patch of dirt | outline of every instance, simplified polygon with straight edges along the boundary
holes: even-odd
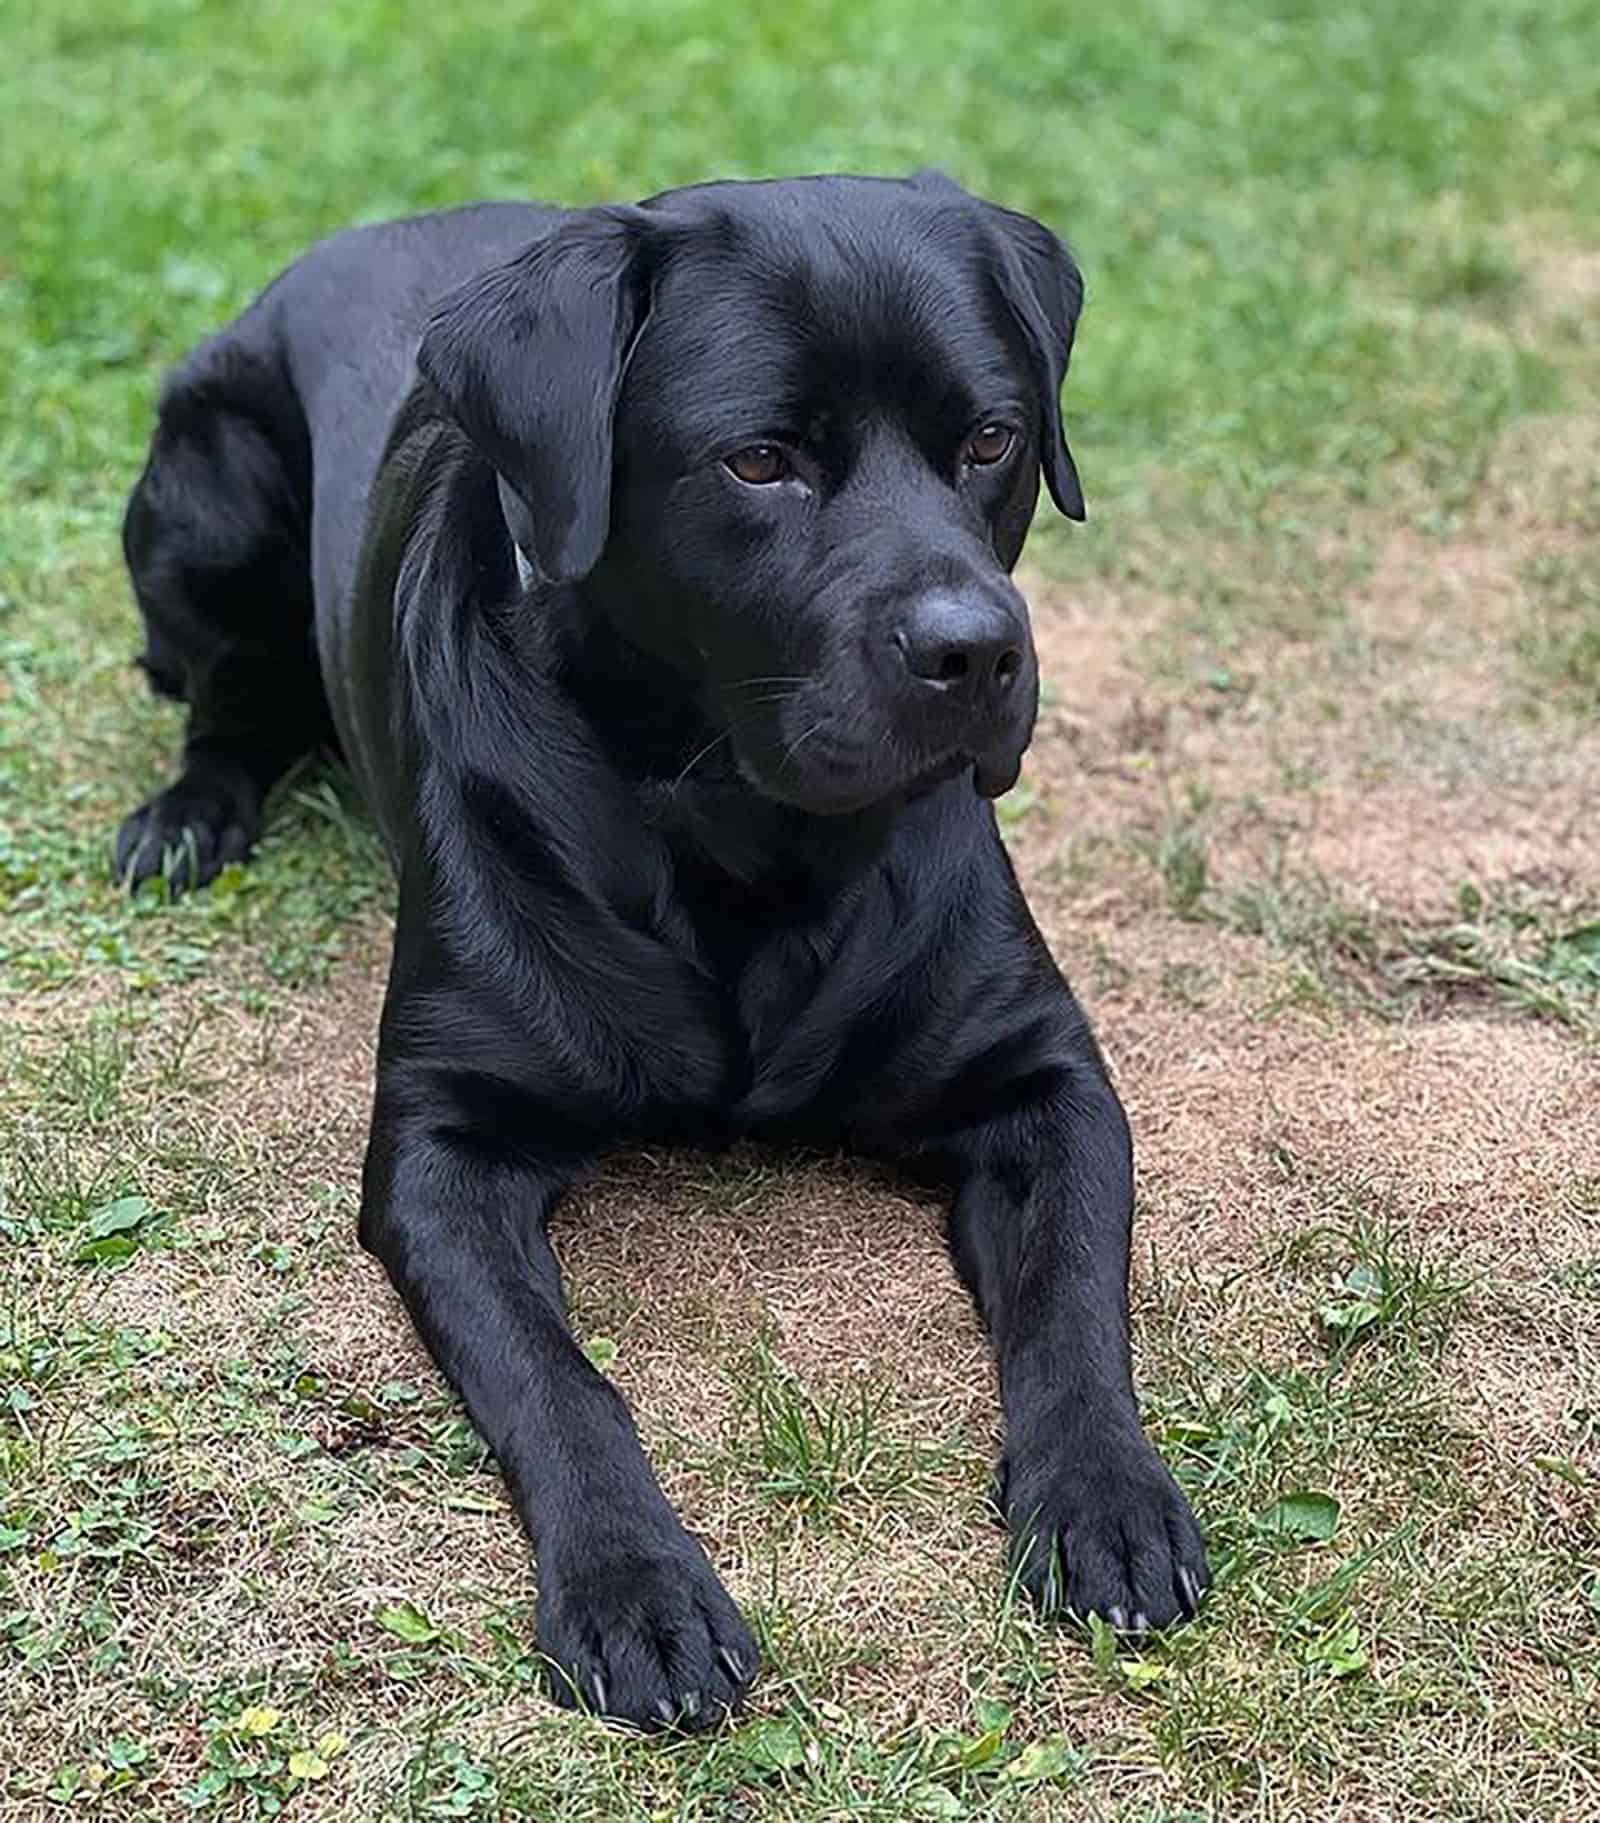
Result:
[[[1060,907],[1064,883],[1080,901],[1075,922],[1124,924],[1160,907],[1162,883],[1146,855],[1174,820],[1190,816],[1209,837],[1214,880],[1226,886],[1264,875],[1287,850],[1298,866],[1405,920],[1447,919],[1462,883],[1593,883],[1591,814],[1600,797],[1600,722],[1530,713],[1518,679],[1515,640],[1527,608],[1519,569],[1529,550],[1468,539],[1441,546],[1404,532],[1384,541],[1367,581],[1341,598],[1333,631],[1319,641],[1258,629],[1247,639],[1248,686],[1228,693],[1146,674],[1140,646],[1170,619],[1170,604],[1136,590],[1035,588],[1035,635],[1054,702],[1043,716],[1025,776],[1048,810],[1021,820],[1013,843],[1034,904]],[[1082,881],[1085,838],[1092,834],[1093,892]]]
[[[1389,532],[1323,608],[1321,633],[1253,624],[1236,640],[1227,690],[1206,685],[1204,636],[1191,636],[1172,665],[1173,603],[1138,586],[1033,589],[1041,669],[1053,692],[1025,775],[1043,806],[1019,820],[1012,845],[1041,924],[1095,1018],[1131,1109],[1143,1184],[1140,1248],[1209,1278],[1246,1262],[1332,1201],[1377,1212],[1427,1255],[1530,1296],[1562,1268],[1600,1259],[1600,1056],[1578,1036],[1480,999],[1418,1003],[1410,1016],[1378,1019],[1349,1004],[1285,1010],[1286,957],[1227,913],[1231,896],[1298,882],[1315,915],[1348,915],[1388,929],[1453,923],[1463,885],[1530,903],[1561,928],[1600,910],[1592,821],[1600,798],[1600,722],[1530,708],[1515,649],[1528,610],[1523,573],[1530,556],[1574,548],[1579,533],[1546,516],[1570,469],[1571,425],[1561,448],[1530,464],[1520,436],[1500,467],[1517,508],[1513,528],[1477,521],[1447,541]],[[1485,1314],[1459,1346],[1462,1399],[1473,1425],[1517,1453],[1567,1448],[1570,1413],[1596,1390],[1594,1351],[1572,1347],[1567,1318],[1539,1326]],[[1157,863],[1175,828],[1198,844],[1206,906],[1224,922],[1185,922]]]

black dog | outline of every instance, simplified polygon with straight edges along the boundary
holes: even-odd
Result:
[[[750,1631],[657,1486],[621,1401],[570,1336],[546,1224],[555,1201],[599,1155],[625,1141],[826,1140],[937,1173],[951,1193],[950,1248],[996,1346],[1007,1434],[999,1486],[1026,1584],[1042,1603],[1139,1631],[1193,1612],[1208,1575],[1193,1517],[1138,1425],[1126,1309],[1133,1177],[1127,1124],[1085,1020],[1026,911],[987,801],[1012,785],[1035,718],[1037,675],[1025,605],[1010,581],[1043,477],[1063,513],[1083,516],[1057,404],[1082,295],[1075,265],[1040,225],[928,177],[704,185],[632,206],[569,212],[499,204],[354,231],[318,246],[173,375],[124,533],[155,682],[191,708],[181,777],[122,825],[116,862],[125,877],[198,885],[253,846],[266,790],[301,753],[336,740],[376,813],[399,876],[399,905],[360,1226],[502,1466],[539,1557],[539,1637],[566,1694],[639,1724],[710,1719],[734,1705],[758,1669]]]

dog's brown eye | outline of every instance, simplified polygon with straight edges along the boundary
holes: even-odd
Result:
[[[786,478],[792,472],[788,459],[780,449],[770,444],[755,444],[739,450],[725,459],[725,465],[736,478],[748,485],[757,486],[771,485]]]
[[[1004,425],[992,423],[980,427],[968,440],[964,454],[967,462],[974,466],[991,466],[1003,460],[1010,451],[1014,440],[1014,433]]]

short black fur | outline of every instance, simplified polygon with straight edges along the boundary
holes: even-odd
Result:
[[[373,808],[398,874],[400,900],[359,1226],[501,1464],[540,1562],[539,1636],[559,1695],[643,1726],[706,1723],[735,1706],[758,1669],[752,1634],[656,1484],[622,1401],[573,1340],[545,1224],[560,1197],[605,1151],[628,1142],[825,1141],[902,1164],[946,1186],[951,1252],[995,1344],[1007,1434],[998,1484],[1023,1582],[1048,1609],[1095,1613],[1134,1633],[1194,1612],[1208,1573],[1190,1510],[1138,1426],[1126,1299],[1133,1183],[1128,1127],[1087,1024],[1028,915],[987,802],[1013,783],[1035,719],[1037,672],[1024,603],[1010,580],[1043,476],[1063,513],[1084,510],[1058,404],[1083,291],[1075,265],[1047,230],[928,174],[907,183],[841,177],[698,187],[625,208],[570,213],[500,204],[354,231],[317,247],[173,376],[127,520],[126,551],[148,630],[146,670],[191,710],[181,778],[123,824],[118,869],[192,887],[251,850],[268,788],[302,752],[337,743]]]

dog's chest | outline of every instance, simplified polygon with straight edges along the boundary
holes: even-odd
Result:
[[[700,954],[716,972],[722,1018],[718,1038],[726,1051],[720,1114],[734,1134],[837,1127],[852,1085],[860,1086],[892,1061],[888,1030],[880,1025],[874,1034],[874,1016],[905,962],[892,940],[891,907],[866,883],[820,918],[794,919],[762,918],[728,904],[710,932],[702,926]]]
[[[879,1102],[915,1100],[904,1085],[893,1087],[898,1061],[918,1048],[937,997],[927,979],[941,924],[940,896],[916,870],[921,824],[936,813],[927,805],[905,812],[897,829],[829,830],[827,843],[801,844],[783,821],[753,832],[709,815],[659,832],[648,922],[661,966],[676,987],[647,997],[657,1007],[675,1006],[673,1030],[661,1029],[655,1058],[676,1054],[687,1066],[656,1077],[666,1106],[695,1110],[689,1121],[731,1136],[767,1132],[846,1138]]]

